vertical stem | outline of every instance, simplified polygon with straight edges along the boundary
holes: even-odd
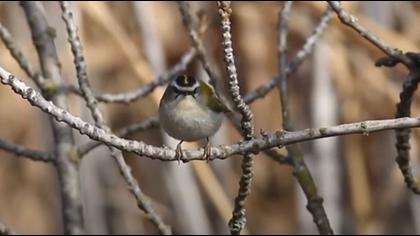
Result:
[[[71,161],[75,152],[74,145],[74,139],[72,129],[64,123],[55,121],[51,116],[50,118],[55,143],[54,147],[55,165],[59,179],[62,201],[63,225],[65,234],[81,234],[83,231],[82,224],[82,205],[80,195],[80,184],[79,175],[76,163]],[[63,82],[61,78],[60,66],[54,42],[55,30],[48,25],[44,10],[41,2],[29,1],[31,2],[22,1],[21,3],[31,30],[32,38],[38,54],[43,75],[45,79],[58,87],[63,87]],[[42,89],[43,95],[49,99],[55,104],[63,109],[67,110],[67,100],[65,95]]]
[[[280,99],[282,110],[283,128],[287,130],[291,127],[288,117],[288,112],[287,79],[287,74],[286,70],[287,66],[286,58],[287,50],[287,44],[288,22],[289,16],[291,8],[293,1],[288,1],[284,3],[283,11],[280,11],[279,22],[279,43],[278,50],[279,64],[278,66],[280,74],[278,78],[278,87],[280,91]]]
[[[62,17],[66,25],[69,40],[74,58],[74,63],[76,68],[78,83],[84,99],[93,117],[96,126],[109,132],[111,131],[105,122],[101,112],[97,106],[97,101],[91,88],[87,74],[87,68],[84,57],[81,43],[77,32],[77,28],[74,22],[73,15],[70,9],[69,3],[66,1],[61,1],[60,5],[63,13]],[[170,227],[166,225],[158,214],[154,210],[148,197],[141,190],[136,180],[132,175],[130,166],[126,163],[121,151],[113,147],[109,147],[111,154],[118,166],[121,174],[127,183],[132,193],[136,199],[138,207],[144,211],[147,217],[158,229],[160,233],[166,235],[171,234]]]
[[[177,1],[178,7],[182,17],[183,24],[187,29],[191,40],[193,45],[197,52],[198,58],[204,68],[210,79],[210,83],[217,89],[217,85],[218,77],[214,70],[210,66],[210,61],[202,40],[201,39],[198,30],[197,23],[194,19],[190,12],[190,4],[186,1]]]
[[[234,58],[231,35],[231,24],[230,17],[232,13],[232,10],[230,6],[230,1],[218,1],[219,13],[222,19],[221,23],[223,32],[223,42],[225,57],[226,69],[229,79],[229,91],[235,106],[242,116],[241,125],[242,131],[242,135],[246,140],[250,140],[254,138],[253,115],[248,105],[244,101],[240,94],[237,77],[238,77]],[[245,209],[244,207],[246,199],[251,190],[251,183],[253,174],[252,169],[253,164],[252,153],[246,152],[242,161],[242,174],[239,183],[238,195],[235,199],[235,206],[233,211],[233,215],[229,223],[230,229],[232,234],[239,234],[246,224]]]
[[[307,208],[309,210],[318,229],[319,233],[324,234],[334,234],[330,226],[329,221],[322,203],[323,199],[318,195],[316,186],[314,182],[311,174],[304,160],[300,146],[296,144],[286,146],[291,163],[294,170],[293,174],[297,179],[308,201]],[[280,92],[280,97],[282,109],[283,129],[290,131],[294,128],[290,121],[287,94],[287,65],[286,61],[287,41],[287,33],[288,29],[287,27],[288,17],[291,9],[292,1],[287,1],[279,15],[279,38],[278,40],[279,44],[278,48],[279,66],[279,75],[277,85]]]
[[[420,185],[417,178],[414,176],[413,169],[410,163],[410,146],[409,142],[410,134],[411,130],[406,128],[402,129],[396,129],[395,133],[397,141],[395,145],[396,145],[397,153],[396,161],[402,173],[407,186],[410,189],[416,194],[420,194]],[[420,69],[417,67],[411,68],[408,76],[403,85],[403,89],[400,94],[400,101],[397,106],[396,118],[407,117],[411,116],[411,108],[412,98],[417,88],[420,81]]]

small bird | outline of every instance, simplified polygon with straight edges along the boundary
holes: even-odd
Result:
[[[161,126],[170,136],[179,140],[176,150],[176,158],[179,162],[182,157],[182,153],[181,144],[185,141],[189,142],[205,139],[207,140],[204,153],[205,160],[209,161],[210,153],[209,137],[215,134],[222,124],[223,117],[223,113],[231,111],[222,101],[212,86],[204,81],[195,79],[193,76],[183,75],[178,75],[173,78],[171,82],[167,87],[161,99],[159,107],[159,119]]]

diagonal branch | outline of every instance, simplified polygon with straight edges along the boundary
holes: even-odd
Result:
[[[401,50],[394,48],[392,48],[384,43],[384,42],[359,24],[357,18],[352,15],[348,13],[341,7],[341,3],[338,1],[327,1],[330,6],[336,13],[341,22],[345,25],[353,29],[379,49],[389,56],[396,59],[400,62],[409,67],[412,65],[411,60],[403,54]]]
[[[66,25],[67,32],[69,37],[69,40],[74,58],[74,62],[76,67],[78,83],[82,93],[82,95],[94,119],[96,126],[108,132],[111,130],[109,128],[105,123],[102,115],[97,106],[97,101],[92,92],[87,75],[87,71],[80,39],[77,33],[77,28],[74,22],[73,15],[69,7],[69,3],[65,1],[60,1],[60,5],[63,13],[62,17]],[[159,230],[161,234],[171,234],[170,228],[163,222],[161,218],[154,210],[151,205],[150,199],[142,192],[136,180],[133,176],[130,168],[125,161],[121,151],[113,147],[109,147],[112,156],[115,160],[119,168],[121,173],[128,185],[130,190],[136,199],[139,207],[141,209],[146,213],[148,219],[153,223],[154,223]]]
[[[97,98],[99,102],[112,103],[122,103],[127,104],[135,101],[147,95],[157,87],[166,84],[171,78],[171,76],[183,71],[196,55],[196,49],[192,49],[183,56],[179,63],[176,64],[167,74],[162,76],[158,79],[143,87],[129,92],[125,92],[117,94],[106,94],[98,95]],[[291,61],[286,70],[287,77],[295,72],[311,52],[315,44],[324,31],[332,16],[331,10],[329,8],[321,18],[321,20],[311,34],[306,40],[302,47]],[[257,99],[263,97],[276,86],[277,77],[244,96],[244,100],[248,105]]]
[[[27,148],[13,143],[5,140],[0,139],[0,149],[11,153],[16,155],[17,156],[21,156],[26,157],[32,160],[36,161],[49,162],[53,162],[54,158],[51,154],[40,151]]]
[[[328,8],[323,15],[320,20],[318,24],[307,39],[302,47],[288,65],[285,70],[286,76],[287,78],[292,74],[297,71],[297,70],[302,64],[308,55],[311,53],[314,46],[328,25],[328,24],[332,17],[332,11]],[[257,99],[263,97],[275,87],[276,87],[278,78],[276,77],[249,93],[244,97],[244,101],[248,104],[252,103]]]
[[[420,72],[419,68],[420,62],[420,54],[408,52],[403,54],[401,50],[395,49],[387,45],[374,35],[358,23],[356,18],[344,10],[339,2],[335,1],[328,1],[329,5],[333,8],[342,23],[350,27],[359,33],[359,34],[385,53],[387,56],[376,61],[376,66],[385,66],[392,67],[399,63],[403,64],[409,69],[409,74],[404,82],[402,91],[400,94],[400,101],[397,105],[396,119],[397,118],[410,116],[412,98],[417,88],[420,81]],[[420,184],[414,176],[412,168],[410,164],[410,157],[409,153],[410,147],[409,142],[410,130],[406,128],[401,129],[396,129],[396,146],[398,154],[397,153],[396,161],[403,175],[408,188],[412,190],[415,194],[420,194]]]
[[[82,45],[79,37],[77,33],[77,28],[74,23],[73,14],[70,10],[69,2],[64,1],[60,1],[60,6],[62,10],[62,18],[65,23],[68,36],[68,40],[70,44],[72,53],[74,57],[74,63],[76,68],[77,78],[78,84],[81,91],[82,96],[86,102],[87,106],[91,113],[95,122],[98,127],[103,127],[104,125],[103,117],[100,111],[97,107],[97,101],[93,94],[92,90],[90,88],[90,83],[87,76],[87,68],[83,54],[82,50]]]
[[[0,37],[1,39],[12,56],[18,63],[19,65],[24,71],[35,83],[39,88],[43,88],[44,86],[45,80],[40,74],[35,71],[33,67],[27,59],[23,54],[22,50],[16,45],[15,41],[8,30],[1,23],[0,25]]]
[[[188,65],[196,56],[196,49],[191,49],[183,55],[179,62],[172,67],[166,74],[159,77],[143,87],[129,92],[114,94],[105,94],[97,95],[96,98],[99,102],[110,103],[121,103],[128,104],[148,95],[152,92],[159,86],[166,84],[173,76],[185,70]],[[49,94],[60,91],[56,91],[62,89],[75,94],[82,95],[82,92],[77,88],[71,85],[64,85],[58,86],[50,80],[46,80],[42,75],[36,72],[33,67],[24,55],[22,51],[18,48],[9,32],[4,26],[0,24],[0,37],[11,54],[28,76],[33,79],[37,86]]]
[[[111,103],[109,102],[117,103],[121,103],[128,104],[137,100],[138,99],[146,96],[155,90],[157,87],[165,84],[172,79],[173,76],[180,73],[180,72],[185,70],[187,66],[192,60],[196,55],[196,49],[191,49],[185,54],[184,54],[180,61],[175,65],[164,75],[160,76],[155,80],[143,87],[132,91],[116,94],[104,94],[96,96],[99,102]]]
[[[140,122],[129,125],[120,129],[115,132],[116,135],[120,137],[127,137],[135,133],[148,129],[156,128],[159,127],[159,121],[157,117],[152,117],[150,118]],[[78,152],[81,158],[92,150],[101,145],[103,145],[103,143],[98,142],[94,141],[90,141],[79,147]]]
[[[194,48],[197,50],[198,58],[203,66],[210,79],[210,83],[212,84],[214,88],[217,88],[218,77],[215,72],[211,69],[208,56],[204,46],[197,29],[197,24],[194,20],[190,13],[190,4],[186,1],[177,1],[178,7],[182,17],[183,24],[187,29]]]
[[[192,49],[183,56],[179,63],[176,64],[167,74],[160,77],[158,79],[143,87],[132,91],[115,94],[106,94],[98,95],[97,98],[99,102],[110,103],[121,103],[128,104],[147,95],[157,87],[166,84],[171,78],[171,76],[183,71],[196,55],[196,49]],[[311,34],[306,40],[302,47],[291,61],[286,70],[287,77],[295,72],[311,52],[315,44],[324,31],[332,16],[331,10],[329,8],[321,18],[321,20]],[[248,105],[257,99],[263,97],[276,86],[277,76],[270,81],[244,96],[244,100]],[[78,90],[70,89],[71,92],[80,93]]]

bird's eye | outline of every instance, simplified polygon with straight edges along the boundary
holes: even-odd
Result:
[[[195,88],[193,92],[193,96],[196,98],[198,96],[200,89],[198,86],[197,88]]]
[[[172,87],[173,91],[175,95],[175,99],[176,98],[180,95],[181,95],[181,91],[177,88],[173,86]]]
[[[179,89],[173,86],[172,85],[173,92],[176,94],[180,94],[180,93]]]

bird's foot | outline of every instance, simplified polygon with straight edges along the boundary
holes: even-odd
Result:
[[[207,142],[205,147],[204,150],[204,154],[203,158],[205,159],[207,163],[209,163],[211,154],[211,146],[207,137]]]
[[[178,163],[178,165],[179,165],[182,158],[183,157],[181,144],[182,144],[183,141],[180,141],[177,146],[176,149],[176,153],[175,157]]]

